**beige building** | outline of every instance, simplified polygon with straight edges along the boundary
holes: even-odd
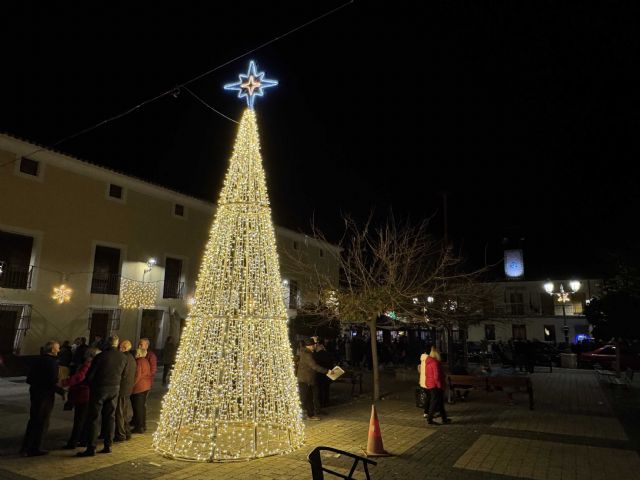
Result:
[[[569,341],[575,343],[579,336],[591,333],[584,312],[584,308],[591,298],[602,295],[602,279],[581,279],[550,280],[557,291],[562,283],[567,292],[571,280],[580,280],[580,288],[574,293],[568,293],[563,303],[557,294],[550,295],[544,289],[544,284],[548,281],[511,280],[492,283],[494,290],[493,312],[487,312],[486,319],[476,325],[469,325],[468,340],[476,342],[481,340],[506,342],[511,339],[526,340],[537,340],[550,343],[563,343],[565,336],[564,330],[566,324]]]
[[[150,337],[156,349],[161,349],[167,336],[178,336],[186,317],[215,208],[213,204],[43,148],[7,135],[0,135],[0,293],[0,352],[30,355],[38,353],[40,346],[49,339],[70,340],[82,336],[92,340],[97,335],[106,336],[112,333],[135,340],[141,337]],[[316,300],[318,288],[313,282],[299,274],[292,258],[302,258],[310,269],[338,280],[337,247],[284,228],[275,227],[283,281],[283,296],[292,317],[301,303]],[[71,295],[63,304],[53,298],[57,288],[57,296]]]

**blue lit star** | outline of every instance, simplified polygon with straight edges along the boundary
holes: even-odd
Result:
[[[278,85],[278,81],[264,78],[265,73],[263,72],[258,73],[255,62],[250,60],[249,68],[246,75],[240,73],[238,82],[224,85],[224,90],[229,90],[238,91],[238,98],[246,98],[247,104],[250,109],[253,109],[255,98],[264,95],[263,89]]]

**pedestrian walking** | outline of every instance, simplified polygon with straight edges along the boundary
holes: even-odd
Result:
[[[451,422],[446,413],[444,405],[444,377],[441,364],[440,353],[436,347],[432,345],[430,353],[425,362],[425,383],[426,387],[429,392],[429,409],[427,413],[427,423],[431,425],[436,425],[433,419],[437,410],[439,412],[443,424],[447,424]]]
[[[126,365],[126,358],[118,349],[119,339],[116,335],[107,339],[108,348],[95,357],[87,374],[87,382],[90,387],[90,396],[88,418],[89,425],[87,449],[83,452],[76,453],[80,457],[86,457],[95,455],[99,432],[102,426],[104,446],[100,453],[111,453],[115,420],[115,411],[118,400],[119,390]]]
[[[135,355],[136,367],[136,371],[134,383],[131,396],[131,401],[133,408],[133,422],[134,427],[131,433],[145,433],[146,429],[146,403],[148,395],[152,385],[151,365],[147,357],[148,353],[145,349],[138,348]]]
[[[307,419],[312,420],[320,420],[316,415],[313,399],[313,392],[316,382],[316,372],[326,374],[331,370],[324,368],[317,364],[313,358],[313,352],[315,345],[314,339],[309,339],[304,342],[304,348],[300,348],[299,355],[300,357],[297,370],[297,378],[301,397],[302,405],[307,414]]]
[[[131,351],[132,345],[129,340],[122,340],[119,346],[119,350],[125,356],[126,363],[120,385],[115,414],[115,424],[114,443],[131,439],[131,429],[130,422],[132,418],[131,396],[135,380],[137,365],[134,356]]]
[[[60,350],[60,345],[55,339],[46,343],[42,350],[42,354],[36,360],[30,368],[26,381],[30,386],[29,390],[30,398],[30,415],[20,453],[24,456],[35,456],[45,455],[49,452],[42,449],[42,440],[48,428],[50,416],[54,405],[55,393],[63,393],[58,384],[58,365],[57,356]]]
[[[163,370],[162,385],[167,385],[167,377],[170,370],[172,369],[176,359],[177,347],[173,340],[173,336],[169,336],[166,340],[163,352]]]
[[[73,375],[62,381],[62,386],[68,389],[68,400],[65,406],[68,404],[74,411],[74,416],[72,432],[67,443],[63,448],[66,449],[74,449],[79,446],[86,447],[88,438],[88,427],[87,422],[89,399],[90,401],[90,389],[89,385],[85,383],[86,376],[89,370],[94,357],[100,353],[100,349],[90,348],[86,352],[86,357],[85,361],[76,371]]]

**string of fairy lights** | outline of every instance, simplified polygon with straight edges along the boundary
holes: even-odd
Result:
[[[152,308],[156,303],[159,286],[165,280],[145,281],[140,281],[119,275],[118,306],[125,309]],[[52,273],[60,274],[63,282],[52,287],[51,299],[60,304],[71,303],[74,291],[69,285],[69,277],[80,275],[95,275],[94,271],[73,272],[67,273],[34,265],[31,267]],[[192,299],[187,299],[187,305],[193,305]]]
[[[255,458],[287,453],[301,446],[304,438],[300,404],[288,336],[286,311],[282,296],[279,262],[260,149],[256,115],[252,109],[246,109],[243,115],[201,265],[195,295],[195,303],[187,319],[167,393],[163,400],[159,424],[153,438],[153,446],[160,454],[173,458],[201,461],[224,461]]]

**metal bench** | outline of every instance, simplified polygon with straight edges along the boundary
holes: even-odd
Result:
[[[308,460],[311,466],[312,476],[312,480],[324,480],[324,474],[325,472],[340,478],[348,480],[352,480],[355,471],[359,462],[362,462],[365,475],[367,480],[371,479],[368,468],[369,465],[377,466],[377,462],[348,452],[325,446],[318,446],[308,454]],[[331,452],[348,457],[354,460],[350,470],[347,475],[331,470],[323,466],[321,454],[324,451]]]

